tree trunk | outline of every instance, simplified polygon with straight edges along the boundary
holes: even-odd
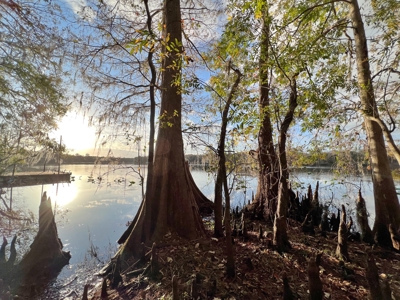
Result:
[[[197,186],[191,174],[189,164],[187,160],[185,163],[185,173],[187,177],[189,183],[194,195],[199,211],[201,215],[211,215],[214,209],[214,203],[205,196]]]
[[[218,146],[218,158],[219,156],[217,175],[215,187],[215,196],[214,200],[215,206],[215,218],[214,235],[217,237],[223,236],[222,221],[222,190],[224,183],[226,179],[225,152],[225,144],[228,121],[229,121],[229,110],[235,93],[239,85],[242,75],[239,70],[233,68],[229,62],[229,68],[233,69],[237,76],[236,80],[232,86],[225,104],[224,109],[222,113],[222,121],[219,141]],[[230,214],[230,210],[226,206],[224,211],[228,210],[228,214]]]
[[[236,274],[235,265],[234,253],[234,249],[232,240],[232,236],[230,212],[230,198],[228,186],[227,181],[226,167],[224,164],[223,168],[223,172],[222,172],[224,176],[223,181],[224,186],[225,204],[226,204],[224,220],[225,225],[226,239],[227,257],[226,270],[228,278],[234,278]]]
[[[205,232],[192,189],[185,173],[185,167],[181,121],[182,104],[181,87],[182,47],[182,35],[180,5],[180,0],[167,0],[164,7],[164,40],[169,46],[164,48],[162,82],[160,117],[160,122],[156,144],[153,174],[149,179],[152,185],[147,187],[145,199],[138,216],[131,232],[119,252],[123,259],[133,255],[138,255],[141,242],[149,245],[154,241],[161,240],[166,233],[170,232],[186,239],[194,239],[204,236]],[[173,51],[167,51],[169,47]]]
[[[295,77],[297,74],[291,78],[291,90],[289,98],[289,108],[281,125],[278,143],[279,155],[280,177],[278,199],[278,204],[274,224],[274,234],[273,243],[279,252],[285,251],[291,247],[287,236],[286,223],[286,219],[288,208],[289,191],[288,186],[289,173],[286,152],[286,148],[287,132],[293,119],[294,113],[297,106],[297,89]]]
[[[367,42],[363,23],[359,7],[357,0],[351,0],[351,18],[353,25],[353,29],[355,44],[360,98],[364,115],[365,115],[364,122],[367,135],[372,173],[372,178],[374,190],[375,206],[375,221],[373,231],[379,244],[387,246],[391,245],[390,236],[388,227],[391,222],[398,229],[400,225],[400,207],[395,188],[392,176],[382,131],[380,124],[373,120],[371,117],[380,119],[376,105],[369,63]]]
[[[225,212],[224,221],[226,236],[227,258],[226,270],[228,278],[235,278],[235,272],[234,251],[232,241],[232,235],[230,221],[230,198],[227,180],[225,148],[226,135],[229,118],[229,110],[235,93],[239,85],[242,75],[239,70],[232,68],[229,63],[229,67],[233,69],[237,76],[237,77],[230,91],[222,113],[222,120],[219,143],[218,144],[218,154],[219,158],[217,176],[217,180],[215,188],[215,200],[221,201],[219,204],[215,203],[215,207],[220,206],[217,210],[221,212],[218,221],[222,221],[222,186],[224,190],[225,202]],[[220,234],[216,230],[214,234]],[[220,223],[215,228],[220,226],[222,227]],[[216,222],[217,222],[217,213],[216,216]]]
[[[372,117],[368,116],[371,120],[377,122],[380,126],[382,130],[383,134],[386,139],[386,141],[390,150],[395,157],[399,165],[400,165],[400,150],[397,146],[389,129],[385,123],[380,118]]]
[[[150,120],[149,124],[150,128],[149,135],[148,165],[148,169],[146,185],[146,190],[152,187],[153,168],[154,158],[154,152],[155,130],[155,111],[156,107],[155,92],[155,88],[157,75],[155,66],[154,65],[153,60],[154,46],[148,51],[148,58],[147,58],[150,69],[151,76],[150,81],[149,93],[150,99]],[[147,27],[150,34],[154,36],[152,29],[152,18],[148,4],[148,0],[144,0],[146,10],[147,18]]]
[[[251,210],[256,209],[259,216],[268,219],[273,220],[277,207],[277,201],[279,185],[279,165],[278,160],[274,146],[272,127],[269,110],[269,87],[270,89],[269,74],[270,70],[268,66],[269,48],[269,35],[270,33],[269,16],[267,12],[263,19],[260,56],[259,63],[259,83],[260,87],[259,94],[259,112],[261,120],[258,136],[258,160],[259,170],[257,191],[254,200],[249,209]]]
[[[149,128],[150,126],[149,135],[149,142],[148,159],[147,170],[146,191],[152,187],[153,173],[154,158],[155,126],[155,110],[156,106],[155,95],[155,87],[157,74],[156,73],[156,69],[153,62],[153,46],[149,51],[147,59],[150,69],[151,76],[150,81],[149,93],[150,101],[150,117]],[[118,244],[123,244],[129,236],[133,229],[137,221],[139,214],[137,214],[127,229],[122,235],[118,241],[117,240]],[[152,28],[152,18],[148,4],[148,0],[144,0],[146,10],[147,18],[147,28],[150,34],[154,35]],[[138,211],[141,211],[144,202],[143,198]]]
[[[215,219],[214,220],[214,236],[217,237],[221,237],[224,235],[223,232],[223,201],[222,197],[223,181],[223,177],[221,163],[222,165],[221,158],[220,160],[219,158],[217,175],[214,190],[214,202],[215,206],[214,215]]]

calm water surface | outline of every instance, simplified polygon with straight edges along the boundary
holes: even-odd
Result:
[[[42,190],[46,191],[53,201],[53,206],[56,210],[56,218],[59,236],[64,244],[64,250],[71,252],[72,257],[69,266],[65,267],[58,277],[39,299],[79,299],[86,282],[97,282],[91,274],[101,267],[103,262],[107,262],[117,248],[116,242],[126,228],[127,222],[132,220],[138,210],[142,197],[142,192],[139,178],[132,168],[118,169],[108,166],[99,166],[95,168],[91,165],[66,165],[61,168],[71,172],[75,179],[69,184],[37,186],[18,188],[13,188],[14,207],[25,210],[30,210],[37,216]],[[316,180],[320,181],[320,200],[331,202],[337,206],[343,203],[351,210],[354,206],[358,188],[361,184],[364,197],[367,202],[367,206],[372,218],[374,207],[370,177],[366,176],[359,178],[340,178],[341,181],[334,180],[335,176],[328,169],[322,170],[301,169],[294,172],[292,177],[294,189],[304,194],[308,185],[315,187]],[[233,185],[233,206],[242,205],[251,199],[252,191],[255,191],[257,182],[254,177],[242,175],[239,183]],[[192,170],[192,174],[197,184],[206,196],[213,200],[214,178],[202,170]],[[10,239],[15,232],[2,232]],[[97,251],[97,258],[90,254],[90,249]],[[23,249],[24,240],[19,245]],[[145,168],[140,170],[144,176]],[[131,166],[137,171],[138,166]]]

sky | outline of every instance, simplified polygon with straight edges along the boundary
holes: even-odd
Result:
[[[99,155],[104,156],[110,155],[116,157],[136,157],[139,155],[143,156],[143,150],[137,148],[140,147],[141,149],[144,145],[131,143],[129,144],[120,142],[108,143],[101,147],[97,141],[97,136],[98,136],[96,128],[88,125],[89,121],[81,112],[69,111],[58,123],[58,129],[49,133],[49,137],[60,141],[60,137],[62,139],[62,143],[66,145],[68,153],[73,155],[75,154],[95,156]]]
[[[94,150],[96,141],[96,131],[94,127],[88,126],[88,120],[81,114],[70,111],[58,122],[58,129],[50,133],[49,137],[57,140],[58,142],[62,137],[62,142],[66,145],[68,150],[73,154],[78,153],[82,155],[88,154],[92,155],[96,154]]]

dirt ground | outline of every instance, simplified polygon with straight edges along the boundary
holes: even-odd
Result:
[[[235,248],[236,278],[227,280],[225,273],[225,238],[213,239],[210,231],[208,238],[189,242],[173,238],[170,234],[165,237],[165,245],[158,248],[160,272],[156,280],[144,275],[140,275],[131,277],[126,275],[130,271],[145,267],[137,265],[123,272],[123,282],[115,289],[111,289],[108,281],[107,297],[101,297],[101,284],[89,287],[89,299],[172,299],[172,277],[177,278],[178,299],[191,299],[191,282],[197,278],[198,299],[283,299],[283,275],[286,274],[295,299],[309,299],[308,275],[307,271],[309,259],[322,252],[322,256],[319,271],[323,286],[324,299],[368,299],[369,289],[366,275],[367,251],[372,250],[381,278],[386,278],[390,284],[393,299],[400,299],[400,254],[389,250],[370,246],[357,241],[349,241],[349,262],[340,262],[334,255],[337,244],[337,235],[329,232],[325,238],[317,231],[315,235],[307,235],[302,232],[298,223],[290,220],[288,226],[288,233],[292,249],[281,255],[269,247],[273,229],[262,222],[254,221],[248,224],[248,237],[235,237]],[[265,230],[264,237],[260,240],[258,236],[258,229],[261,224]]]

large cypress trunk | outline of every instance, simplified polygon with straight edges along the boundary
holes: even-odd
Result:
[[[258,136],[258,160],[259,170],[257,191],[253,202],[250,209],[256,209],[259,215],[272,220],[276,211],[277,205],[278,190],[279,184],[279,165],[274,146],[273,133],[269,110],[269,88],[270,84],[269,79],[268,57],[269,53],[269,25],[268,14],[266,14],[263,19],[260,56],[259,63],[259,83],[260,85],[259,110],[261,121]]]
[[[379,118],[379,114],[377,109],[372,82],[365,31],[357,0],[351,0],[351,18],[353,25],[353,29],[355,44],[360,98],[364,115],[365,129],[367,134],[374,191],[375,205],[375,221],[373,231],[379,244],[384,245],[391,245],[390,236],[388,227],[391,222],[398,229],[400,225],[400,208],[390,167],[382,131],[380,126],[373,118]]]
[[[180,7],[180,0],[167,0],[164,7],[164,42],[170,46],[164,48],[162,82],[160,121],[155,151],[155,156],[153,168],[153,175],[150,180],[152,186],[147,186],[146,197],[141,207],[132,230],[121,249],[120,254],[125,258],[131,255],[137,255],[141,241],[148,245],[155,241],[160,240],[166,233],[170,232],[184,238],[195,239],[205,234],[202,222],[190,183],[185,173],[185,166],[181,123],[182,99],[181,93],[182,35]]]

